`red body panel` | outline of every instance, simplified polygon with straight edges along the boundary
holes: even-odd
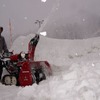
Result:
[[[27,62],[23,62],[22,65],[22,67],[21,67],[18,80],[20,85],[22,86],[31,85],[33,84],[32,75],[30,66],[29,62],[25,61]]]
[[[34,58],[35,46],[32,46],[29,42],[29,46],[28,57],[31,61],[34,61]]]
[[[50,65],[47,61],[34,61],[34,57],[35,49],[39,39],[39,35],[37,35],[32,39],[30,41],[28,47],[28,58],[23,60],[18,59],[21,57],[19,54],[12,55],[10,58],[10,59],[12,62],[17,61],[19,61],[17,63],[17,67],[19,67],[18,80],[19,85],[22,86],[32,85],[34,80],[33,81],[32,69],[31,71],[32,67],[36,69],[38,69],[40,66],[42,68],[44,72],[48,75],[51,75],[52,73]]]
[[[14,54],[16,55],[11,55],[10,58],[11,61],[17,61],[18,59],[18,54]]]

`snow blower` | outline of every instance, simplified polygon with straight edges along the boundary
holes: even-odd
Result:
[[[13,52],[5,53],[1,56],[3,57],[0,57],[0,59],[2,62],[2,66],[7,70],[9,74],[4,75],[2,78],[2,83],[6,85],[12,85],[23,86],[32,85],[34,83],[40,84],[38,83],[41,82],[41,81],[46,79],[48,75],[49,77],[52,73],[51,67],[49,63],[46,61],[34,61],[34,57],[35,49],[39,41],[39,37],[40,38],[38,34],[36,34],[34,38],[31,39],[28,45],[28,53],[25,53],[21,52],[18,54],[13,54]]]

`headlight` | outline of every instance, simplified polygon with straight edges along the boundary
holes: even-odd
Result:
[[[21,55],[22,58],[25,58],[25,53],[22,52]]]

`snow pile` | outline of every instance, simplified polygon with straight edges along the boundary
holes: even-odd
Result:
[[[71,62],[71,61],[80,60],[80,59],[83,60],[85,56],[86,58],[84,59],[88,60],[92,60],[90,59],[94,57],[95,54],[98,58],[100,56],[99,51],[100,53],[100,38],[87,39],[79,40],[65,40],[53,39],[41,36],[40,39],[40,40],[36,48],[35,55],[35,60],[46,60],[50,62],[52,64],[59,66],[64,66]],[[31,34],[27,36],[22,36],[15,40],[11,49],[11,51],[14,50],[14,53],[20,53],[22,51],[27,52],[28,50],[28,44],[30,40],[30,39],[34,37],[34,34]]]
[[[51,65],[53,72],[53,76],[47,78],[47,80],[40,82],[40,85],[34,84],[31,86],[22,87],[10,86],[5,86],[1,84],[0,85],[0,90],[2,91],[0,95],[0,100],[100,100],[100,44],[100,38],[96,38],[80,40],[62,40],[52,39],[44,37],[41,37],[36,49],[35,55],[35,59],[38,60],[48,60]],[[16,50],[13,52],[17,53],[21,51],[23,51],[27,52],[27,48],[29,40],[33,37],[34,37],[34,34],[32,34],[25,37],[19,37],[19,38],[15,40],[11,49],[12,50]],[[22,45],[23,43],[23,47]]]
[[[84,64],[78,64],[74,63],[67,71],[58,72],[58,75],[57,73],[52,77],[51,77],[45,81],[41,82],[40,85],[33,84],[32,86],[27,86],[23,88],[22,87],[18,93],[17,92],[17,96],[14,100],[46,100],[99,100],[100,96],[100,87],[99,89],[100,81],[100,74],[97,72],[100,72],[100,66],[99,68],[100,63],[95,63],[95,67],[94,67],[88,64],[93,63],[91,62]]]

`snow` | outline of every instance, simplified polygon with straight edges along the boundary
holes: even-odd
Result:
[[[47,34],[47,32],[40,32],[41,35],[46,36]]]
[[[51,64],[52,72],[53,70],[53,75],[49,77],[45,80],[41,82],[40,83],[39,85],[35,84],[34,84],[31,86],[22,87],[14,86],[8,86],[2,85],[0,82],[0,100],[100,100],[100,38],[95,38],[79,40],[65,40],[53,39],[41,36],[40,39],[40,40],[37,46],[35,54],[35,60],[46,60]],[[29,40],[33,37],[34,37],[34,34],[32,34],[25,36],[21,36],[15,40],[12,46],[11,50],[14,50],[14,53],[18,53],[22,51],[25,52],[27,52],[28,44]]]
[[[48,0],[41,0],[41,2],[46,2]]]

